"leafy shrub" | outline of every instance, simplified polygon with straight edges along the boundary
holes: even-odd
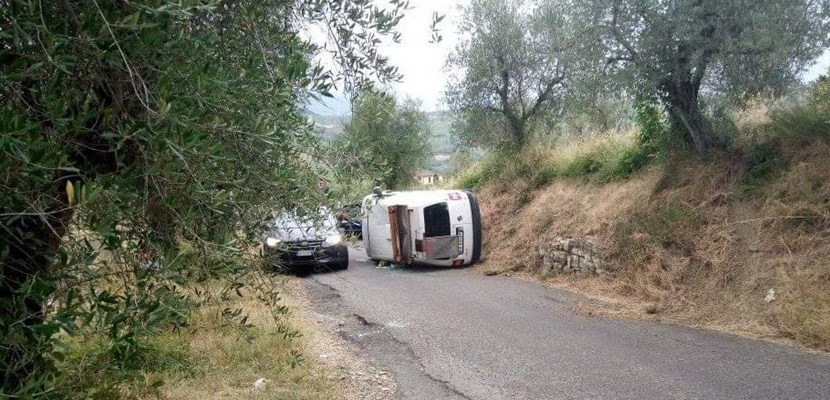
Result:
[[[640,132],[638,138],[638,142],[646,152],[654,152],[663,145],[666,139],[667,128],[663,116],[658,107],[649,102],[640,101],[635,104],[635,109],[636,115],[635,119],[637,124],[640,128]]]
[[[480,163],[462,172],[458,180],[458,186],[467,189],[474,189],[478,190],[486,184],[488,180],[484,173],[484,169]]]
[[[787,138],[807,139],[812,138],[821,138],[825,140],[830,139],[830,117],[826,111],[819,107],[815,106],[798,106],[791,109],[773,112],[771,118],[772,119],[771,128],[777,136]]]
[[[531,189],[538,189],[549,185],[555,180],[558,175],[558,171],[555,166],[551,165],[545,165],[540,168],[533,177],[531,184]]]
[[[711,124],[711,135],[710,140],[713,147],[717,149],[728,149],[732,147],[736,138],[739,134],[739,130],[728,107],[721,106],[716,108],[712,113]]]
[[[624,180],[647,165],[650,159],[650,153],[642,146],[634,146],[626,148],[620,153],[619,157],[609,161],[598,174],[597,180],[603,183],[618,180]]]
[[[781,149],[779,144],[770,142],[753,144],[743,159],[745,171],[742,180],[742,184],[745,190],[750,190],[761,186],[777,171],[781,170],[785,166]]]
[[[626,179],[647,165],[651,157],[650,146],[641,144],[639,141],[632,143],[622,140],[615,139],[599,146],[587,152],[580,154],[569,163],[563,167],[562,175],[568,177],[577,177],[588,178],[600,183],[604,183]]]
[[[590,152],[578,156],[570,163],[566,165],[563,171],[563,176],[570,177],[588,177],[599,171],[602,167],[602,163],[598,158],[598,152]]]
[[[830,78],[827,76],[821,76],[815,83],[812,89],[810,101],[810,105],[814,108],[819,109],[826,112],[826,111],[830,110]]]

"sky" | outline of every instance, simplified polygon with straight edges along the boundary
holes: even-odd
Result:
[[[412,7],[399,24],[399,30],[402,35],[401,44],[390,43],[382,45],[381,51],[389,57],[391,63],[397,66],[403,75],[402,81],[390,85],[386,89],[395,93],[398,98],[409,98],[419,100],[423,110],[428,112],[446,109],[443,98],[447,82],[447,74],[444,68],[447,58],[459,41],[457,26],[461,16],[461,7],[469,3],[469,0],[411,0]],[[344,115],[350,113],[348,101],[343,97],[335,99],[328,99],[323,103],[310,105],[309,110],[320,115]],[[820,57],[814,65],[802,74],[802,79],[806,82],[812,81],[828,71],[830,64],[830,49]],[[439,43],[428,43],[432,33],[430,29],[433,11],[446,16],[439,26],[443,40]]]
[[[392,85],[392,89],[399,97],[419,99],[425,111],[434,111],[443,109],[443,93],[447,84],[447,75],[444,69],[447,58],[458,43],[457,25],[461,17],[461,6],[466,4],[467,0],[413,0],[414,8],[410,10],[401,22],[402,43],[385,45],[383,51],[390,57],[390,61],[397,66],[404,77],[402,81]],[[430,27],[434,11],[446,17],[438,26],[443,39],[440,43],[429,43],[432,33]]]
[[[402,81],[390,85],[387,89],[395,93],[398,98],[409,98],[419,100],[425,112],[447,109],[443,104],[443,93],[447,83],[446,73],[443,71],[447,58],[458,42],[457,25],[461,15],[460,7],[468,3],[468,0],[411,0],[411,7],[399,24],[398,29],[401,34],[401,44],[389,43],[381,46],[381,52],[389,57],[391,63],[397,66],[403,75]],[[310,107],[311,111],[321,115],[334,115],[347,114],[349,110],[348,101],[342,98],[327,101],[323,104],[315,104]],[[444,39],[438,43],[429,43],[432,33],[430,28],[434,11],[446,16],[437,27]]]

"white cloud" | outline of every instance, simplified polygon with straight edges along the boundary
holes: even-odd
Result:
[[[469,0],[418,0],[410,2],[413,7],[400,22],[399,27],[402,36],[399,44],[391,43],[383,45],[381,51],[390,58],[390,62],[398,67],[403,76],[402,82],[391,84],[391,89],[401,98],[407,97],[420,100],[425,111],[432,111],[445,109],[443,102],[443,93],[447,83],[447,77],[443,69],[448,56],[455,47],[458,41],[457,26],[461,16],[461,6],[467,4]],[[444,39],[438,43],[429,43],[432,33],[430,28],[434,11],[446,16],[438,27]]]

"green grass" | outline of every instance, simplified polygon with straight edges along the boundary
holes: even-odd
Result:
[[[597,139],[571,150],[570,158],[566,152],[558,159],[565,160],[560,167],[560,177],[586,179],[600,184],[615,181],[625,180],[648,165],[652,158],[651,153],[648,146],[644,146],[629,136],[612,136]]]
[[[532,145],[520,152],[495,152],[483,161],[474,165],[461,173],[458,180],[458,186],[465,188],[479,189],[492,181],[508,182],[520,179],[528,179],[530,190],[541,189],[562,178],[589,180],[600,184],[615,181],[625,180],[649,164],[652,158],[647,146],[642,146],[630,135],[614,135],[612,136],[599,136],[580,142],[563,145],[550,149]]]
[[[198,368],[190,359],[191,354],[187,340],[180,335],[166,333],[137,340],[138,344],[144,348],[136,358],[125,364],[114,354],[108,341],[103,336],[85,335],[68,338],[54,354],[58,369],[63,372],[62,381],[59,385],[59,398],[96,399],[118,399],[126,397],[144,397],[156,395],[159,389],[165,382],[164,376],[193,376],[198,374]]]

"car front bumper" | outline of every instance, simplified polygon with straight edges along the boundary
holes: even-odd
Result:
[[[293,246],[289,244],[278,248],[272,248],[264,245],[263,253],[274,266],[291,268],[302,267],[326,266],[344,264],[348,259],[348,249],[345,245],[341,244],[325,247],[321,246],[311,247]],[[308,251],[312,254],[307,255]]]

